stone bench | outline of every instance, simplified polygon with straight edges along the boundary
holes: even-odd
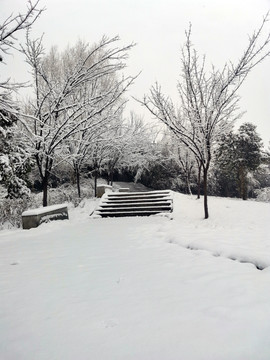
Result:
[[[68,212],[67,205],[63,204],[59,205],[54,205],[35,209],[29,210],[26,211],[22,213],[22,219],[23,229],[29,229],[37,227],[41,224],[48,221],[53,220],[61,220],[68,219]]]

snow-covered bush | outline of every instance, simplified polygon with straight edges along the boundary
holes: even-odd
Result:
[[[21,130],[17,125],[17,117],[10,113],[0,109],[0,182],[6,186],[8,198],[19,198],[30,195],[30,191],[27,186],[27,176],[31,169],[32,161],[31,155],[27,149],[26,145],[26,140],[22,134]],[[7,120],[9,121],[7,126]]]
[[[7,199],[2,199],[0,204],[1,208],[0,215],[0,230],[5,229],[13,228],[17,228],[21,227],[21,215],[26,209],[40,207],[40,202],[36,196],[32,196],[29,198],[13,199],[5,198]]]
[[[259,189],[255,190],[256,198],[257,201],[270,202],[270,187],[266,187],[268,188]]]
[[[75,207],[77,207],[83,198],[89,198],[93,197],[93,189],[92,184],[87,188],[88,187],[82,185],[81,194],[81,198],[78,197],[78,193],[76,187],[68,184],[65,184],[57,188],[53,188],[49,190],[48,195],[48,201],[49,205],[58,204],[67,202],[69,203],[73,203]]]

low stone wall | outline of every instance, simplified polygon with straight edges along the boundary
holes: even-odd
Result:
[[[49,206],[41,208],[26,211],[22,213],[22,221],[23,229],[29,229],[37,227],[41,224],[52,220],[62,220],[67,219],[69,218],[68,213],[67,205],[52,205],[54,206]]]
[[[98,185],[97,188],[97,197],[100,198],[103,196],[106,191],[110,191],[112,190],[112,186],[108,185]]]
[[[119,190],[117,191],[122,192],[128,192],[131,190],[128,188],[119,188]]]

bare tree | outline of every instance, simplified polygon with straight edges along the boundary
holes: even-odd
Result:
[[[27,4],[27,8],[25,13],[20,13],[16,15],[11,14],[8,18],[6,18],[0,26],[0,62],[5,63],[5,57],[9,55],[11,49],[19,50],[19,47],[17,47],[17,33],[23,30],[29,29],[40,15],[44,9],[38,9],[39,0],[33,2],[29,0]],[[1,115],[16,112],[18,111],[11,98],[12,92],[16,90],[22,86],[22,84],[16,83],[11,83],[9,78],[5,80],[0,82],[0,109],[4,110]],[[8,122],[8,114],[7,117]]]
[[[97,177],[104,161],[110,156],[110,152],[112,148],[112,144],[115,140],[115,129],[121,127],[119,120],[121,118],[123,102],[121,102],[119,106],[113,106],[106,110],[102,116],[103,119],[98,126],[94,126],[92,127],[87,123],[82,124],[80,131],[73,134],[67,141],[66,148],[68,156],[64,156],[66,162],[70,164],[73,169],[76,181],[79,198],[81,196],[80,185],[80,176],[82,168],[92,163],[95,182],[95,197],[96,193]]]
[[[127,89],[134,81],[134,77],[119,77],[119,72],[125,68],[127,55],[133,44],[122,47],[114,45],[119,39],[118,37],[110,38],[104,37],[90,49],[88,45],[80,46],[80,52],[69,49],[62,55],[58,53],[57,49],[53,48],[48,56],[44,56],[44,50],[42,44],[42,39],[31,41],[27,36],[27,43],[23,49],[33,74],[35,86],[35,99],[31,104],[32,110],[30,114],[26,114],[24,124],[29,134],[32,145],[35,150],[34,154],[42,182],[43,192],[43,205],[47,206],[47,195],[48,183],[53,166],[56,154],[60,152],[62,146],[73,135],[89,128],[93,129],[101,126],[105,119],[106,110],[119,101]],[[85,90],[103,82],[107,83],[106,86],[99,86],[97,90],[89,96],[84,96]],[[111,77],[109,82],[107,77]]]
[[[63,153],[65,162],[69,163],[73,169],[77,185],[78,194],[79,198],[81,196],[80,185],[80,174],[83,167],[88,165],[91,160],[91,156],[95,153],[94,149],[101,138],[104,142],[104,137],[110,138],[110,134],[115,126],[118,126],[119,120],[126,102],[122,96],[108,106],[96,117],[96,121],[88,121],[81,124],[79,129],[70,136],[64,144],[64,149]],[[103,76],[90,83],[86,83],[79,91],[79,96],[81,102],[84,98],[85,103],[90,99],[99,98],[101,93],[106,93],[113,83],[117,83],[117,78],[115,73],[111,73]],[[70,52],[73,49],[68,49],[68,64],[70,65],[75,58],[81,57],[81,51],[86,45],[79,41],[75,47],[75,53],[71,59]],[[74,97],[74,102],[78,102],[77,93]],[[98,117],[100,121],[97,121]]]
[[[103,169],[104,164],[107,160],[109,156],[111,145],[109,140],[107,136],[107,134],[102,133],[91,146],[90,156],[90,163],[93,170],[92,169],[92,174],[94,178],[94,195],[96,198],[97,194],[97,182],[101,172]]]
[[[214,153],[217,141],[221,135],[230,130],[233,122],[241,116],[238,105],[239,99],[237,92],[247,76],[255,66],[264,60],[270,53],[269,47],[270,39],[269,32],[263,40],[263,31],[268,20],[268,13],[263,19],[261,25],[249,38],[248,44],[241,57],[235,65],[232,62],[226,63],[222,70],[217,70],[213,65],[210,72],[206,72],[204,56],[201,62],[198,55],[191,42],[191,26],[186,33],[186,42],[182,49],[181,61],[182,67],[182,76],[178,83],[178,88],[180,99],[180,108],[176,109],[170,98],[163,95],[160,86],[157,84],[151,88],[150,95],[145,96],[141,103],[156,117],[166,124],[171,131],[176,135],[179,140],[187,146],[194,155],[202,169],[203,173],[204,205],[204,210],[205,218],[209,217],[207,197],[207,189],[208,185],[207,180],[208,172]]]

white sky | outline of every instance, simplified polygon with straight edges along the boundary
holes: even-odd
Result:
[[[223,65],[228,60],[236,61],[240,56],[248,41],[248,35],[259,26],[262,18],[270,8],[270,0],[149,0],[41,0],[41,6],[45,6],[47,10],[43,13],[34,26],[33,35],[37,36],[44,33],[44,44],[47,50],[53,45],[57,45],[61,48],[74,44],[79,38],[91,43],[99,40],[104,34],[110,37],[119,35],[121,39],[121,44],[137,43],[136,47],[131,51],[128,63],[128,73],[132,75],[142,72],[130,91],[130,94],[141,99],[155,81],[160,83],[164,92],[177,101],[176,83],[180,72],[180,49],[185,40],[184,33],[191,21],[193,28],[192,41],[201,55],[206,54],[209,64],[213,63],[218,67]],[[270,139],[270,57],[251,72],[240,92],[241,98],[241,111],[247,111],[240,122],[249,121],[255,124],[259,133],[267,146]],[[20,81],[28,79],[27,68],[22,57],[15,55],[6,59],[7,65],[1,65],[0,78],[11,77]],[[27,0],[0,0],[0,24],[12,12],[16,13],[25,9]],[[146,120],[152,118],[146,111],[133,100],[129,101],[128,110],[134,110],[139,114],[143,115]],[[267,28],[270,32],[270,21]],[[18,40],[23,41],[23,35]]]

